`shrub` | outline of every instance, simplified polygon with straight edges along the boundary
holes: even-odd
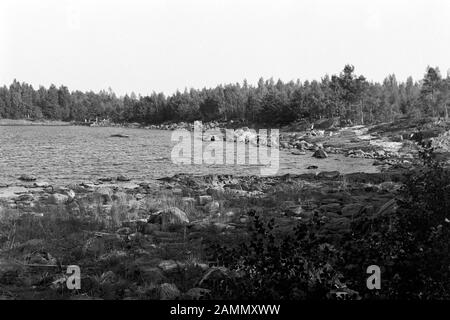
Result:
[[[363,290],[365,283],[359,266],[379,265],[382,269],[382,292],[367,293],[367,297],[377,295],[385,298],[418,299],[450,299],[450,171],[444,167],[443,163],[435,160],[433,149],[429,145],[423,145],[421,152],[422,165],[419,169],[415,169],[406,175],[406,180],[397,198],[398,207],[397,212],[378,216],[374,219],[363,219],[355,222],[352,227],[353,233],[350,238],[346,239],[343,248],[347,270],[346,275],[358,289]]]
[[[278,235],[274,226],[274,220],[264,221],[252,211],[248,213],[252,218],[249,239],[234,246],[217,244],[210,247],[211,258],[219,264],[227,267],[238,275],[229,280],[222,282],[215,287],[212,294],[215,298],[249,299],[306,299],[323,298],[332,293],[333,289],[339,288],[346,289],[340,282],[341,274],[332,267],[341,259],[340,254],[336,248],[316,237],[315,225],[318,221],[313,222],[308,228],[303,224],[296,225],[290,234]]]

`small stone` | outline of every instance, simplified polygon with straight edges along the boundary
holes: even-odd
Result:
[[[212,197],[209,195],[201,195],[203,196],[199,196],[199,204],[201,205],[205,205],[207,203],[212,201]]]
[[[319,173],[318,176],[322,178],[332,179],[336,179],[336,178],[340,177],[340,172],[338,171],[323,171]]]
[[[116,232],[118,234],[124,235],[128,235],[132,233],[132,230],[128,227],[121,227],[123,228],[119,228]]]
[[[182,197],[181,201],[186,205],[194,205],[196,201],[195,200],[194,198],[190,197]]]
[[[204,207],[208,213],[217,213],[220,209],[220,203],[217,201],[214,201],[207,203]]]
[[[111,177],[102,177],[98,179],[99,181],[104,182],[110,182],[114,179]]]
[[[37,180],[36,179],[35,177],[30,175],[24,174],[22,174],[19,178],[19,180],[25,181],[29,182]]]
[[[240,223],[243,223],[244,224],[248,222],[249,220],[250,219],[246,216],[241,216],[239,219]]]
[[[328,156],[326,152],[322,149],[319,149],[314,152],[313,157],[320,159],[327,158]]]
[[[120,175],[117,177],[117,181],[123,182],[127,182],[131,180],[131,179],[126,176],[122,175]]]
[[[200,288],[196,287],[198,288],[192,288],[188,290],[185,294],[185,298],[189,300],[198,300],[207,299],[209,296],[211,292],[209,289]]]
[[[307,152],[303,151],[296,149],[297,150],[293,150],[291,153],[291,154],[296,155],[306,155],[306,153]]]
[[[51,185],[47,182],[35,182],[33,185],[36,187],[42,188],[46,188],[50,186]]]
[[[165,260],[161,262],[160,262],[158,266],[162,271],[169,273],[179,269],[179,263],[173,260]]]

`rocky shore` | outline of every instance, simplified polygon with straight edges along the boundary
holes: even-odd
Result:
[[[182,174],[157,180],[137,182],[125,176],[106,177],[93,181],[63,186],[52,185],[24,173],[14,185],[0,185],[0,297],[7,299],[31,299],[54,298],[79,299],[194,299],[217,298],[214,293],[217,283],[223,281],[235,281],[244,276],[223,266],[209,254],[214,244],[238,242],[248,237],[252,218],[251,212],[272,221],[281,232],[292,232],[294,226],[316,224],[315,238],[325,238],[331,243],[340,241],[351,235],[353,224],[395,214],[398,207],[396,196],[403,184],[407,173],[415,169],[418,148],[411,134],[400,141],[393,141],[388,130],[358,127],[325,130],[311,129],[281,135],[280,146],[292,152],[308,152],[319,161],[326,161],[328,154],[342,153],[350,157],[374,158],[374,165],[385,165],[381,172],[342,174],[338,171],[315,171],[307,174],[266,177],[254,176],[213,175],[198,176]],[[66,267],[70,265],[78,265],[81,269],[81,289],[73,291],[66,289],[67,276]],[[444,125],[437,135],[430,138],[444,153],[449,135]],[[359,294],[337,283],[345,294]],[[251,130],[241,130],[242,136]]]
[[[32,181],[32,177],[23,176],[23,185],[4,188],[1,199],[0,280],[3,298],[65,297],[72,299],[112,298],[197,299],[208,297],[211,279],[233,276],[227,269],[215,265],[204,253],[210,240],[226,236],[241,238],[246,234],[249,221],[248,210],[255,210],[268,218],[274,218],[279,226],[290,228],[294,221],[307,223],[313,216],[318,216],[323,222],[322,234],[343,237],[355,219],[377,215],[396,208],[391,198],[402,182],[402,173],[398,172],[342,175],[338,172],[270,177],[201,176],[179,175],[150,182],[137,184],[123,177],[62,187],[55,187],[43,182]],[[65,271],[62,265],[82,265],[82,290],[75,293],[65,289]],[[63,221],[79,221],[81,227],[69,226]],[[53,229],[57,223],[60,230]]]

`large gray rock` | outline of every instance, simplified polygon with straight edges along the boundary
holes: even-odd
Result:
[[[224,267],[212,267],[212,268],[208,270],[199,282],[199,286],[202,287],[212,285],[220,281],[230,279],[230,275],[228,269]]]
[[[50,203],[55,204],[64,204],[68,202],[69,200],[69,196],[67,195],[57,193],[53,193],[55,194],[50,195],[49,200]]]
[[[148,220],[149,223],[153,223],[160,224],[164,228],[170,225],[184,225],[189,223],[189,219],[185,212],[176,207],[171,207],[164,209],[152,214]]]

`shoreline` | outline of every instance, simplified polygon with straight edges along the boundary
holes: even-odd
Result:
[[[73,124],[69,122],[62,121],[44,120],[34,121],[23,119],[0,119],[0,126],[69,126]]]

